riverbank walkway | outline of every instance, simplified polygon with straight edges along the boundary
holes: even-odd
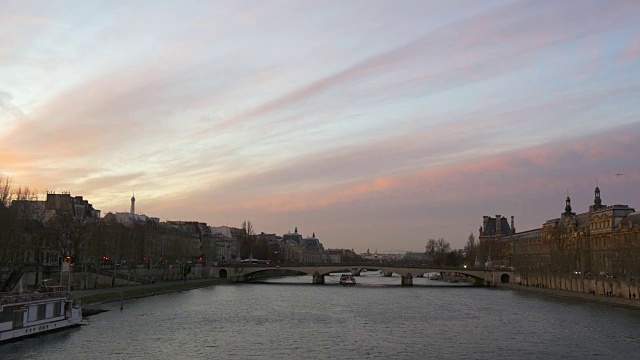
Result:
[[[182,291],[229,283],[225,279],[211,278],[209,279],[194,279],[185,281],[183,280],[159,282],[152,284],[137,285],[114,287],[94,289],[72,291],[73,298],[81,300],[85,305],[92,306],[107,302],[118,301],[122,299],[130,299]]]
[[[617,297],[613,296],[595,295],[584,293],[564,290],[544,288],[514,284],[499,284],[498,288],[543,295],[547,296],[551,296],[590,302],[626,307],[629,308],[640,309],[640,299],[636,300]]]

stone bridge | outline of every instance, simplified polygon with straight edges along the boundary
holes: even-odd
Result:
[[[401,284],[407,286],[413,285],[413,277],[422,277],[425,273],[455,274],[473,278],[475,285],[484,286],[494,286],[499,283],[516,283],[516,276],[512,271],[495,269],[491,270],[447,267],[417,267],[397,265],[383,265],[369,264],[363,265],[349,264],[283,265],[262,265],[229,263],[231,264],[222,264],[212,267],[215,276],[238,282],[248,282],[261,278],[291,274],[312,275],[314,284],[324,284],[324,276],[333,273],[350,273],[358,277],[363,269],[372,270],[381,270],[385,276],[391,276],[395,273],[401,276]]]

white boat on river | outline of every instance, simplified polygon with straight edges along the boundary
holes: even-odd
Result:
[[[347,274],[343,274],[342,276],[341,274],[340,283],[342,285],[356,285],[356,283],[355,278],[351,275]]]
[[[60,330],[80,325],[82,318],[82,310],[80,304],[73,301],[63,287],[57,286],[46,287],[42,292],[35,292],[15,294],[9,293],[0,293],[0,343],[53,331]]]

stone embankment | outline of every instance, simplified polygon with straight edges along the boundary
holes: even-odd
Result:
[[[145,285],[139,285],[109,288],[74,291],[73,298],[82,301],[84,314],[86,309],[86,315],[101,312],[96,308],[100,304],[127,299],[131,299],[184,291],[199,288],[229,283],[226,279],[213,278],[209,279],[202,279],[183,281],[171,281]]]
[[[631,299],[613,296],[608,296],[600,294],[592,294],[573,291],[547,288],[530,286],[515,284],[499,284],[498,289],[506,289],[549,296],[578,300],[617,306],[625,307],[629,308],[640,309],[640,299]]]

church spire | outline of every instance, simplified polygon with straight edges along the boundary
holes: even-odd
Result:
[[[131,214],[135,214],[135,197],[134,192],[133,192],[131,200],[131,207],[130,212]]]

